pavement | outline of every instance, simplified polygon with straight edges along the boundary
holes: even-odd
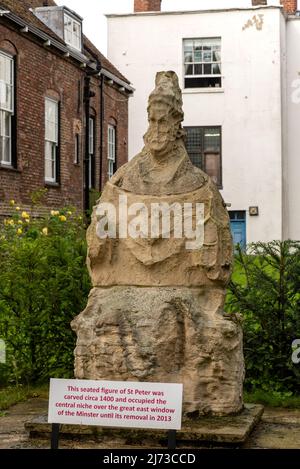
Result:
[[[266,408],[259,423],[249,437],[247,441],[241,448],[284,449],[300,449],[300,409]],[[27,422],[47,412],[48,400],[39,398],[33,398],[24,402],[16,404],[6,411],[2,412],[0,418],[0,449],[29,449],[40,448],[48,449],[51,442],[47,439],[30,439],[24,425]],[[125,444],[125,440],[121,438],[107,439],[98,441],[91,438],[80,439],[75,437],[70,440],[60,440],[60,448],[79,449],[137,449],[142,447],[133,441],[129,444]],[[147,449],[151,449],[158,448],[150,440],[147,444]],[[218,446],[210,446],[213,448]],[[145,443],[143,447],[145,450]],[[191,448],[194,446],[187,446]]]

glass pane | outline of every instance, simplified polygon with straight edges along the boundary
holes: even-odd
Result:
[[[7,110],[13,112],[13,90],[12,86],[3,82],[0,82],[0,108],[4,110]]]
[[[0,79],[1,81],[5,81],[5,63],[6,57],[2,54],[0,54]]]
[[[201,152],[202,150],[202,136],[201,127],[186,127],[187,136],[186,137],[186,147],[188,152]]]
[[[45,177],[46,179],[54,181],[55,179],[55,174],[56,154],[56,146],[54,143],[50,142],[45,142]]]
[[[194,62],[202,62],[203,58],[202,51],[197,51],[199,50],[195,51],[194,56]]]
[[[46,99],[45,102],[45,136],[46,140],[57,143],[58,141],[58,103],[48,99]]]
[[[193,58],[192,53],[190,52],[185,52],[185,62],[192,62]]]
[[[0,154],[2,157],[1,159],[3,164],[11,164],[11,139],[6,137],[0,137],[1,145],[1,154]]]
[[[192,52],[193,50],[193,41],[191,40],[184,40],[184,50],[187,52]]]
[[[186,65],[185,68],[185,75],[193,75],[193,65]]]
[[[203,53],[203,62],[211,62],[212,60],[212,55],[211,51],[204,50]],[[205,47],[204,48],[205,50]]]
[[[211,64],[204,64],[204,74],[206,75],[210,75],[212,73],[211,68],[212,67]]]
[[[195,75],[200,75],[202,74],[203,66],[204,65],[195,65],[194,68],[195,71]]]
[[[6,107],[6,85],[5,83],[1,81],[0,84],[0,107],[1,109],[5,109]]]
[[[212,67],[212,73],[215,74],[221,74],[221,72],[220,65],[218,64],[213,64]]]
[[[221,139],[220,130],[217,128],[213,128],[209,129],[205,129],[204,136],[204,145],[205,151],[220,151],[220,143]]]
[[[194,49],[197,50],[202,50],[202,48],[204,44],[205,40],[201,39],[195,39],[193,42]]]
[[[4,114],[3,131],[4,131],[2,135],[6,136],[7,137],[11,137],[11,115],[7,112],[2,113]]]
[[[13,83],[13,59],[0,52],[0,80],[7,84],[12,85]]]
[[[111,126],[109,126],[108,129],[108,159],[113,162],[115,161],[115,128]]]
[[[10,113],[5,111],[1,111],[0,114],[0,135],[6,137],[11,137],[11,115]]]
[[[6,85],[6,91],[5,89],[6,94],[5,99],[5,109],[10,110],[12,113],[13,111],[13,98],[12,89],[11,85]]]
[[[213,61],[215,62],[219,62],[221,59],[221,55],[219,51],[214,51],[213,54]]]
[[[220,163],[220,154],[206,154],[205,159],[205,170],[208,175],[209,175],[215,184],[220,185],[221,182],[220,177],[220,170],[221,172]]]

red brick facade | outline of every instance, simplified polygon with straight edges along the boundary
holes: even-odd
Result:
[[[289,14],[294,14],[297,10],[297,0],[281,0],[281,4],[283,5],[284,9],[285,12]]]
[[[160,11],[161,9],[161,0],[135,0],[134,3],[134,12],[143,12],[156,11]]]
[[[14,56],[16,73],[15,77],[16,148],[16,161],[13,167],[6,167],[0,164],[0,216],[9,214],[9,201],[13,198],[18,205],[29,206],[31,202],[30,195],[35,191],[46,188],[47,192],[43,202],[45,207],[57,208],[69,205],[75,206],[82,211],[84,207],[84,168],[86,129],[86,113],[84,97],[85,78],[87,74],[87,68],[82,68],[78,62],[71,57],[65,57],[51,46],[46,48],[39,39],[29,32],[22,32],[7,18],[3,16],[0,20],[0,50]],[[90,100],[90,116],[94,118],[95,130],[94,159],[95,163],[94,180],[94,188],[99,192],[107,180],[107,125],[112,122],[116,127],[117,143],[116,168],[127,162],[128,100],[128,91],[121,87],[117,80],[123,78],[119,73],[115,81],[101,74],[91,78],[91,91],[95,94]],[[53,98],[59,102],[60,110],[60,172],[58,183],[53,184],[45,183],[45,156],[44,152],[45,142],[45,97]],[[80,149],[78,165],[75,162],[75,134],[79,134]],[[112,65],[112,70],[108,69],[109,63],[99,52],[97,57],[93,57],[106,65],[106,70],[112,73],[117,72]]]

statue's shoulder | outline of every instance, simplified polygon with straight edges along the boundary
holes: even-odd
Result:
[[[124,182],[128,177],[130,175],[134,174],[136,169],[138,166],[141,159],[144,155],[144,152],[142,151],[135,156],[130,160],[119,168],[114,174],[110,180],[110,183],[118,187],[122,187],[124,183]]]

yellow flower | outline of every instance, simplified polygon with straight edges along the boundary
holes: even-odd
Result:
[[[16,205],[15,210],[20,211],[20,207],[18,205],[17,207]]]
[[[23,232],[24,231],[20,228],[18,228],[17,233],[19,235],[21,235]]]
[[[71,211],[67,211],[67,214],[71,216],[72,214],[72,212]]]
[[[23,221],[22,220],[18,220],[18,224],[22,225],[23,223]]]
[[[50,210],[52,211],[50,212],[52,216],[56,216],[59,215],[59,211],[54,210]]]
[[[46,227],[45,226],[42,230],[42,234],[46,236],[48,235],[48,228]]]
[[[63,215],[59,216],[60,221],[64,222],[68,219]]]
[[[10,205],[13,206],[15,205],[15,201],[13,200],[14,199],[10,200]]]
[[[7,225],[15,226],[14,225],[14,220],[11,219],[7,221]]]
[[[3,234],[0,238],[0,240],[5,240],[5,236]]]
[[[26,219],[25,220],[26,223],[30,223],[30,219],[28,218]]]
[[[25,211],[23,211],[21,215],[21,217],[25,219],[29,219],[29,214]]]

